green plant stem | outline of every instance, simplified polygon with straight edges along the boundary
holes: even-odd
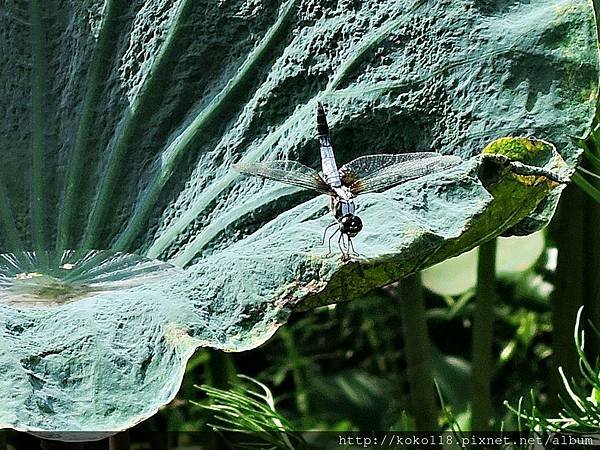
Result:
[[[205,364],[206,372],[206,384],[212,387],[224,390],[228,390],[232,388],[232,384],[238,381],[236,368],[233,359],[230,354],[218,350],[213,349],[207,350],[209,353],[209,357]],[[213,449],[223,448],[224,444],[222,436],[216,434],[212,434],[207,447]]]
[[[231,383],[236,381],[237,374],[235,364],[230,354],[217,350],[210,350],[210,356],[206,364],[206,384],[216,388],[227,389],[231,388]]]
[[[553,367],[551,377],[551,382],[554,393],[550,398],[555,409],[560,407],[557,394],[561,393],[565,394],[558,373],[558,368],[563,367],[567,378],[577,377],[578,373],[577,355],[573,343],[572,335],[578,308],[584,303],[585,293],[585,240],[584,229],[585,213],[584,209],[586,205],[583,192],[572,185],[565,189],[561,199],[557,218],[551,230],[558,250],[558,254],[555,287],[551,300],[553,332]]]
[[[432,431],[437,429],[438,408],[436,404],[433,374],[432,369],[431,346],[428,334],[420,272],[404,278],[398,285],[396,292],[390,291],[391,295],[399,300],[401,314],[409,384],[412,409],[418,431]]]
[[[279,329],[279,334],[287,351],[287,357],[290,364],[295,388],[294,391],[295,401],[297,409],[301,416],[308,417],[310,409],[309,406],[308,392],[306,382],[305,371],[303,365],[303,359],[294,341],[294,337],[291,331],[286,326]]]
[[[597,231],[600,226],[600,197],[596,196],[584,196],[585,211],[583,236],[586,238],[584,260],[585,303],[586,315],[596,327],[600,326],[600,279],[599,275],[600,269],[600,235]],[[581,164],[584,171],[597,174],[600,169],[600,152],[598,146],[600,138],[596,131],[583,144],[585,157]],[[586,347],[586,353],[589,360],[595,361],[600,354],[600,337],[595,331],[587,334],[589,343]],[[595,193],[600,193],[600,182],[598,177],[592,177],[587,183]],[[577,183],[577,186],[581,188],[583,184]],[[590,194],[589,190],[583,189],[586,193]],[[597,12],[598,3],[594,4]]]
[[[483,244],[479,248],[477,275],[476,302],[473,324],[472,347],[472,427],[472,431],[485,431],[490,429],[493,413],[491,397],[491,383],[494,365],[492,355],[493,328],[494,316],[493,307],[496,300],[496,283],[495,266],[497,241],[494,239]]]
[[[131,446],[130,445],[130,437],[129,432],[130,431],[126,430],[110,437],[109,440],[109,450],[130,450]]]
[[[600,205],[592,199],[586,196],[584,199],[585,205],[584,236],[586,237],[584,257],[584,269],[585,295],[583,299],[587,318],[598,328],[600,325],[600,234]],[[589,332],[586,334],[587,340],[586,353],[590,361],[595,361],[600,355],[600,336],[594,332]]]

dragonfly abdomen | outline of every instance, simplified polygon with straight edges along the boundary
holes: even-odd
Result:
[[[318,137],[329,136],[329,129],[326,118],[323,106],[321,103],[318,103],[317,110],[317,129]]]
[[[328,136],[320,136],[319,138],[321,158],[323,175],[327,184],[334,188],[341,187],[341,180],[335,159],[332,146],[331,145]]]
[[[321,157],[323,174],[326,182],[333,188],[341,187],[341,180],[335,159],[329,136],[329,130],[323,106],[320,102],[317,107],[317,131],[319,140]]]

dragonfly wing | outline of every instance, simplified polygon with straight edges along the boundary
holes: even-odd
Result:
[[[330,188],[317,171],[302,164],[296,161],[286,160],[276,160],[259,163],[244,163],[236,164],[232,167],[240,173],[257,176],[316,191],[323,193],[330,193]]]
[[[342,176],[349,185],[356,180],[371,176],[372,174],[390,166],[409,161],[425,159],[441,156],[439,153],[431,152],[417,152],[415,153],[393,154],[373,154],[360,157],[342,166],[339,171]]]
[[[345,165],[340,170],[343,184],[349,187],[354,195],[380,191],[395,186],[404,182],[460,164],[463,160],[456,156],[439,154],[434,152],[417,152],[419,153],[369,155],[360,157]]]

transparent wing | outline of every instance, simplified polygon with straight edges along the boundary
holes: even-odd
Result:
[[[419,153],[369,155],[360,157],[341,167],[340,172],[343,184],[349,187],[354,195],[380,191],[413,179],[460,164],[463,160],[457,156],[443,155],[433,152],[417,152]]]
[[[330,192],[330,188],[317,171],[302,164],[296,161],[286,160],[277,160],[259,163],[236,164],[232,167],[241,173],[265,178],[278,181],[289,184],[324,193]]]
[[[382,169],[399,163],[416,160],[425,159],[442,156],[438,153],[432,152],[417,152],[415,153],[393,154],[377,154],[362,156],[342,166],[339,171],[342,176],[346,176],[355,180],[367,177]]]

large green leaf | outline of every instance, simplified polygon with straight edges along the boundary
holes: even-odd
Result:
[[[550,145],[523,139],[504,140],[487,153],[504,153],[529,165],[517,171],[480,152],[490,141],[505,135],[534,135],[553,142],[571,166],[579,157],[568,136],[585,134],[593,116],[597,93],[596,33],[591,5],[585,0],[323,1],[104,0],[7,0],[1,7],[0,235],[2,258],[0,325],[0,425],[28,431],[117,431],[152,415],[176,394],[188,358],[199,345],[240,352],[266,341],[293,309],[362,297],[365,292],[464,251],[507,230],[524,234],[542,226],[551,216],[561,188],[528,166],[543,166],[566,177],[570,170]],[[331,221],[324,196],[313,199],[296,189],[239,175],[231,168],[232,162],[288,157],[316,167],[319,157],[314,137],[314,110],[318,100],[326,104],[339,164],[368,153],[435,150],[464,157],[464,165],[378,193],[359,198],[359,213],[366,227],[354,242],[364,257],[345,264],[319,244],[323,229]]]

